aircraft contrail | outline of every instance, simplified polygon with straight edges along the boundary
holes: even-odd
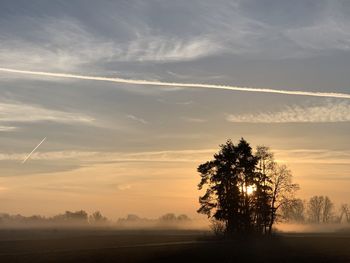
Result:
[[[224,90],[241,91],[250,92],[273,93],[291,95],[322,97],[324,97],[350,99],[350,94],[346,93],[320,92],[306,91],[295,90],[297,91],[262,88],[241,87],[235,86],[210,84],[190,83],[167,82],[159,81],[154,81],[131,79],[118,78],[104,77],[81,75],[61,73],[46,72],[36,71],[20,70],[7,68],[0,68],[1,72],[15,73],[22,74],[43,76],[52,77],[67,78],[89,80],[112,82],[119,83],[139,85],[166,86],[192,88],[217,89]]]
[[[46,139],[46,136],[34,149],[30,152],[22,162],[23,165],[30,157],[34,152]]]

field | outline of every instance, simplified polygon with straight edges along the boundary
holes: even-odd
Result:
[[[194,231],[133,231],[99,230],[67,230],[47,229],[45,230],[0,230],[0,262],[350,262],[350,234],[343,233],[331,234],[288,234],[280,235],[269,238],[243,238],[232,240],[216,240],[208,232]]]

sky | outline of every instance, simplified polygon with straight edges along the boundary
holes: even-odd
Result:
[[[132,213],[147,217],[157,217],[168,212],[183,213],[197,218],[199,192],[197,187],[200,177],[196,170],[199,164],[211,159],[220,145],[230,138],[236,143],[242,136],[254,147],[261,145],[270,146],[279,162],[287,164],[301,188],[297,196],[306,199],[313,195],[328,195],[337,204],[349,202],[350,172],[350,73],[350,2],[337,0],[240,0],[198,0],[188,1],[148,0],[82,1],[2,0],[0,4],[0,212],[29,215],[40,214],[49,216],[69,210],[99,211],[113,219]],[[21,163],[44,138],[46,138],[26,162]]]

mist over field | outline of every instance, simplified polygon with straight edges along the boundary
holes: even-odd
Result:
[[[345,232],[350,233],[350,226],[346,224],[341,225],[339,224],[304,224],[282,223],[276,225],[276,230],[277,232],[286,233],[343,233]]]
[[[68,212],[53,217],[31,216],[26,217],[19,215],[0,214],[0,229],[29,229],[45,230],[54,229],[80,229],[93,230],[104,229],[126,231],[140,231],[144,230],[148,231],[187,230],[204,231],[210,233],[213,231],[213,222],[205,218],[197,219],[192,219],[183,214],[177,216],[173,213],[169,213],[157,218],[152,219],[146,218],[142,218],[136,215],[130,214],[125,217],[115,220],[111,220],[99,214],[85,216],[80,210],[75,212]],[[319,224],[307,222],[302,223],[290,222],[278,222],[274,227],[275,233],[297,233],[301,234],[320,233],[350,233],[350,226],[347,222],[339,223],[333,223]]]
[[[32,216],[13,215],[5,214],[0,214],[0,229],[63,229],[67,228],[72,229],[94,229],[129,230],[199,230],[208,231],[210,230],[209,221],[204,218],[202,219],[190,219],[187,215],[181,214],[177,216],[172,213],[165,214],[161,217],[152,219],[146,218],[142,218],[136,215],[130,214],[123,218],[119,218],[116,220],[111,220],[105,217],[99,212],[88,215],[85,211],[81,210],[82,211],[70,212],[69,211],[52,217]]]

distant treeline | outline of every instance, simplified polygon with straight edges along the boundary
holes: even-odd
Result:
[[[350,205],[346,204],[342,204],[340,207],[336,207],[328,196],[313,196],[308,200],[296,199],[291,202],[281,205],[281,218],[283,222],[298,223],[321,224],[338,223],[350,223]]]
[[[74,226],[78,227],[99,226],[106,226],[126,228],[143,228],[152,227],[175,228],[179,226],[185,226],[193,221],[186,215],[182,214],[177,216],[173,213],[168,213],[156,219],[141,218],[141,217],[132,214],[128,215],[124,218],[120,218],[115,221],[110,220],[97,211],[89,215],[85,210],[75,211],[76,212],[66,211],[65,213],[56,215],[52,217],[46,217],[38,215],[29,216],[17,215],[10,215],[6,213],[0,213],[0,227],[37,227],[58,226],[65,227]]]

